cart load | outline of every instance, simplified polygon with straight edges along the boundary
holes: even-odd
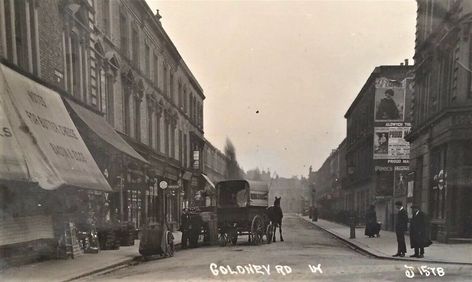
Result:
[[[219,236],[220,245],[225,245],[230,242],[235,245],[239,236],[244,235],[248,235],[250,243],[256,245],[262,243],[265,235],[267,242],[268,235],[272,229],[267,213],[269,188],[267,183],[259,181],[237,180],[228,180],[219,182],[216,186],[217,194],[217,212]]]

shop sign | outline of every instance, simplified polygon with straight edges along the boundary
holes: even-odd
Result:
[[[1,147],[0,156],[0,179],[11,180],[22,180],[27,181],[29,178],[27,167],[19,145],[13,133],[12,127],[5,111],[7,108],[11,108],[12,106],[7,99],[4,99],[4,95],[0,93],[0,149]],[[0,91],[4,91],[3,79],[0,79]]]
[[[168,183],[166,181],[162,181],[159,183],[159,187],[162,189],[164,189],[168,188]]]
[[[11,103],[12,107],[4,108],[11,123],[11,134],[15,136],[22,151],[29,169],[31,181],[36,182],[44,189],[56,189],[64,185],[110,191],[110,186],[95,162],[78,132],[67,111],[61,98],[58,93],[2,65],[0,65],[0,81],[2,99]]]

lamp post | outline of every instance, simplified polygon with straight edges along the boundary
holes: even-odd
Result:
[[[124,178],[121,176],[117,176],[120,182],[119,184],[120,188],[120,222],[121,224],[124,220],[124,201],[123,196],[124,182]]]

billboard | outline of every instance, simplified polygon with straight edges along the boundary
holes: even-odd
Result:
[[[404,121],[405,115],[405,82],[403,81],[392,80],[384,77],[377,79],[375,85],[375,101],[374,118],[375,122],[400,122]]]
[[[394,188],[395,196],[403,196],[407,195],[408,184],[407,180],[407,176],[409,172],[409,167],[407,166],[396,166],[394,170],[394,182],[395,190]]]
[[[377,167],[375,168],[376,174],[376,185],[375,189],[376,193],[375,192],[376,197],[390,197],[393,195],[394,181],[394,174],[393,167]]]
[[[409,159],[410,145],[404,138],[410,131],[410,127],[374,127],[374,146],[373,159]]]

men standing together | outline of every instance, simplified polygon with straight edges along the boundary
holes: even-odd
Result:
[[[397,242],[398,245],[397,252],[393,257],[404,257],[406,253],[406,249],[405,238],[404,234],[408,229],[408,216],[406,210],[405,210],[401,201],[396,201],[395,205],[398,210],[395,227]]]
[[[409,257],[424,258],[424,248],[430,246],[432,243],[429,236],[429,223],[425,214],[421,211],[417,205],[412,205],[412,217],[410,221],[410,242],[411,246],[414,250],[414,254]],[[404,257],[406,253],[405,233],[408,229],[408,215],[401,201],[396,201],[395,205],[398,210],[395,227],[397,242],[398,245],[397,252],[393,257]]]

